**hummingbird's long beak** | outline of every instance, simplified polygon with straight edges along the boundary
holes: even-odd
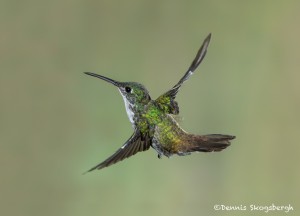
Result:
[[[105,77],[104,76],[89,72],[84,72],[85,74],[96,77],[97,78],[101,79],[110,83],[118,87],[120,86],[120,82],[114,80],[109,78]]]

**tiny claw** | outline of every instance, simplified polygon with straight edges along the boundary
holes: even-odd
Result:
[[[161,159],[163,157],[161,156],[163,155],[159,154],[157,155],[158,159]]]

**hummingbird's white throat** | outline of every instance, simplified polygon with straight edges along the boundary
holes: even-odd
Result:
[[[131,106],[132,106],[127,99],[125,95],[124,96],[120,89],[119,88],[119,90],[120,92],[124,101],[125,106],[126,110],[126,112],[131,123],[134,129],[134,119],[133,121],[134,116],[134,112],[132,110]]]

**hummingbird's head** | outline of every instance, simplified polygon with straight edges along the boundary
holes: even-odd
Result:
[[[128,116],[131,122],[133,123],[133,119],[134,113],[139,111],[143,109],[144,105],[148,104],[149,101],[151,101],[151,98],[148,91],[142,84],[134,82],[120,82],[94,73],[88,72],[84,72],[85,74],[96,77],[112,84],[118,88],[123,98]]]

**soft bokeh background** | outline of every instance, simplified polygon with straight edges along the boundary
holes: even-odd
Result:
[[[292,205],[295,211],[291,214],[299,214],[299,175],[300,83],[300,60],[299,56],[300,44],[300,1],[294,1],[87,1],[0,1],[0,102],[0,161],[1,167],[0,190],[0,214],[29,216],[36,215],[50,216],[109,215],[173,215],[249,215],[266,213],[246,211],[241,212],[215,211],[212,206],[219,204],[240,206],[253,204],[260,205]],[[233,134],[237,136],[231,147],[220,153],[202,154],[158,160],[154,150],[141,153],[123,162],[105,169],[84,175],[82,173],[110,155],[123,144],[133,132],[126,115],[122,99],[117,90],[103,81],[83,75],[83,71],[92,71],[122,81],[137,81],[143,83],[155,98],[176,83],[190,64],[203,40],[210,31],[213,35],[208,54],[203,63],[191,78],[182,88],[177,98],[184,120],[181,124],[186,131],[200,134],[213,133]],[[271,213],[279,216],[284,212]]]

